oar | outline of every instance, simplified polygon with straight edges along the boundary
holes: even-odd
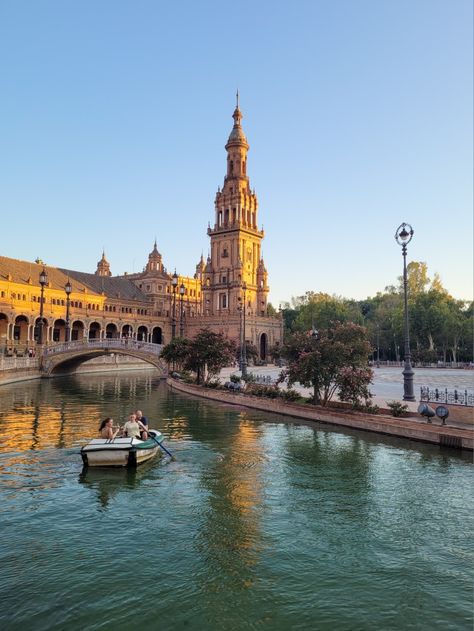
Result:
[[[149,433],[149,435],[170,457],[170,458],[174,459],[174,457],[170,451],[161,443],[157,440],[153,434]]]

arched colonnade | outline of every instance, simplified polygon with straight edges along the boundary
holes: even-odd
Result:
[[[102,323],[95,321],[72,320],[70,326],[70,339],[74,341],[84,339],[95,339],[128,338],[160,344],[164,343],[162,327],[157,326],[137,325],[127,323],[118,325],[114,322]],[[7,314],[0,312],[0,346],[17,345],[29,345],[39,340],[41,317],[32,317],[22,314],[9,318]],[[66,321],[61,318],[55,319],[44,317],[43,343],[66,342]]]

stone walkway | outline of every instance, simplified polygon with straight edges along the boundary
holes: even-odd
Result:
[[[427,386],[431,388],[448,389],[474,390],[474,371],[461,369],[449,369],[425,368],[415,369],[414,382],[415,402],[403,402],[403,382],[402,367],[384,367],[379,368],[373,367],[374,373],[374,379],[371,389],[373,396],[373,403],[382,408],[387,408],[387,401],[397,400],[407,404],[410,412],[417,413],[420,397],[420,386]],[[274,365],[258,367],[250,366],[248,372],[257,375],[268,376],[273,379],[277,379],[282,369]],[[220,374],[222,380],[227,381],[232,373],[240,375],[238,368],[224,368]],[[309,389],[295,384],[295,389],[305,396],[309,396],[313,393]],[[458,424],[454,421],[448,422],[450,426],[466,427],[464,423]],[[437,418],[432,424],[441,424]],[[420,417],[416,417],[421,422],[427,422]]]

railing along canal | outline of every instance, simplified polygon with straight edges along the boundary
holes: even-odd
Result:
[[[93,348],[102,349],[112,349],[135,350],[156,355],[160,355],[164,345],[124,338],[116,339],[114,337],[109,339],[87,339],[75,341],[59,343],[49,346],[44,346],[43,351],[44,357],[67,352]]]
[[[457,405],[470,407],[474,407],[474,392],[468,391],[467,389],[463,390],[453,389],[455,390],[449,390],[446,388],[431,388],[427,386],[421,386],[420,391],[420,401],[442,403],[453,405]]]

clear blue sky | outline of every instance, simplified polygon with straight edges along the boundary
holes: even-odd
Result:
[[[208,252],[207,222],[214,220],[214,195],[225,174],[225,143],[231,129],[236,87],[240,90],[243,125],[250,144],[248,174],[260,200],[259,220],[267,231],[263,246],[274,305],[311,289],[361,299],[395,283],[402,266],[401,252],[392,235],[403,220],[412,224],[415,231],[408,258],[427,262],[431,273],[439,272],[446,287],[458,298],[472,298],[473,170],[473,20],[471,0],[426,0],[190,1],[1,0],[0,4],[0,254],[32,261],[38,256],[53,265],[93,272],[104,247],[114,273],[142,270],[155,237],[167,268],[191,276],[202,251]]]

